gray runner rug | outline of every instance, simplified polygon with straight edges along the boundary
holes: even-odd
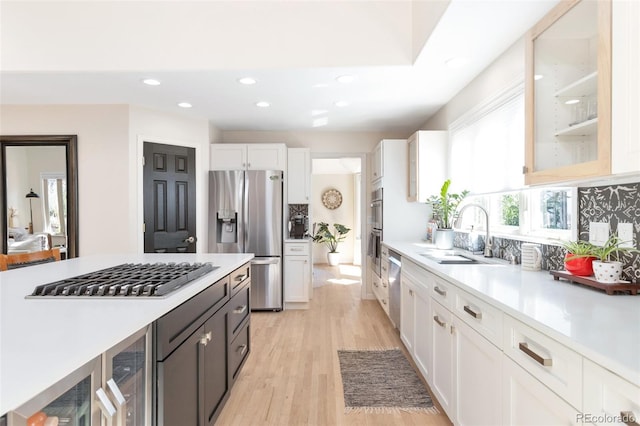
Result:
[[[400,349],[380,349],[378,350],[338,350],[345,402],[345,412],[378,412],[382,413],[398,411],[419,411],[431,413],[438,413],[427,391],[425,386]]]

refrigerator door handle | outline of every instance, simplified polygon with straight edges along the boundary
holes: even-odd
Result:
[[[275,258],[263,259],[252,259],[251,262],[252,265],[262,265],[277,264],[281,261],[279,257]]]

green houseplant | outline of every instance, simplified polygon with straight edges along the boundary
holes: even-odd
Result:
[[[436,221],[438,226],[435,236],[435,243],[438,248],[445,249],[449,249],[453,247],[453,232],[452,225],[457,213],[458,207],[465,197],[468,195],[469,191],[465,190],[459,193],[450,193],[449,190],[451,183],[451,179],[446,179],[442,186],[439,195],[433,195],[426,201],[431,204],[433,212],[433,217]]]
[[[346,235],[351,229],[339,223],[333,223],[334,232],[331,231],[327,222],[320,222],[312,239],[315,243],[324,243],[329,250],[327,256],[329,265],[336,266],[339,262],[339,253],[337,252],[338,244],[346,239]]]
[[[640,253],[638,250],[632,247],[625,247],[621,245],[624,243],[614,232],[602,246],[595,245],[587,242],[580,244],[581,253],[573,253],[569,258],[570,260],[580,258],[592,258],[593,272],[597,281],[604,283],[616,283],[620,280],[623,264],[618,260],[611,260],[612,256],[618,257],[619,253]]]

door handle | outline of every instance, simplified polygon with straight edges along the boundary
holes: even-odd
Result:
[[[244,313],[247,309],[247,305],[242,305],[242,306],[235,308],[233,311],[234,314],[240,314]]]
[[[127,415],[126,408],[126,400],[124,396],[116,383],[113,378],[112,378],[107,381],[107,386],[109,391],[112,396],[112,400],[115,401],[115,406],[117,414],[117,426],[126,426],[126,419]]]
[[[196,242],[197,239],[193,236],[189,236],[189,237],[182,241],[185,243],[187,243],[191,244],[195,242]]]
[[[100,410],[107,421],[106,426],[113,426],[113,420],[117,412],[115,408],[103,388],[96,389],[97,404]]]
[[[442,296],[446,296],[447,293],[446,290],[441,290],[437,285],[435,288],[434,286],[434,291],[440,295]]]
[[[212,332],[208,332],[206,333],[200,337],[199,342],[202,346],[207,346],[207,345],[212,339]]]
[[[251,262],[252,265],[263,265],[278,264],[280,260],[279,258],[275,258],[275,259],[262,260],[258,260],[252,259]]]
[[[242,357],[246,352],[248,347],[246,344],[242,344],[244,345],[239,346],[236,351],[239,352]]]
[[[444,328],[446,325],[446,323],[440,320],[438,316],[437,315],[433,317],[434,321],[440,326]]]
[[[544,366],[552,366],[552,358],[545,358],[531,350],[526,342],[519,342],[519,349],[534,360],[540,364]]]
[[[242,274],[244,275],[239,275],[234,278],[235,281],[240,282],[244,281],[250,275],[246,274]]]

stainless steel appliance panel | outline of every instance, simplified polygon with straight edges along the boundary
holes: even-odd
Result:
[[[251,264],[251,310],[278,310],[282,309],[282,266],[280,257],[262,257],[252,259]]]
[[[367,252],[370,259],[370,263],[372,271],[379,277],[381,277],[381,251],[382,231],[377,229],[372,229],[369,235],[368,246]]]
[[[245,171],[209,171],[209,252],[220,253],[240,253],[245,252],[245,228],[244,223],[246,219],[245,208]]]
[[[400,286],[401,280],[401,255],[393,251],[389,251],[389,268],[388,272],[389,292],[389,315],[396,328],[400,329],[401,313],[401,290]]]
[[[266,171],[258,170],[246,172],[247,199],[246,204],[246,241],[245,252],[252,253],[256,256],[282,256],[282,237],[283,207],[282,203],[283,189],[283,171]]]

